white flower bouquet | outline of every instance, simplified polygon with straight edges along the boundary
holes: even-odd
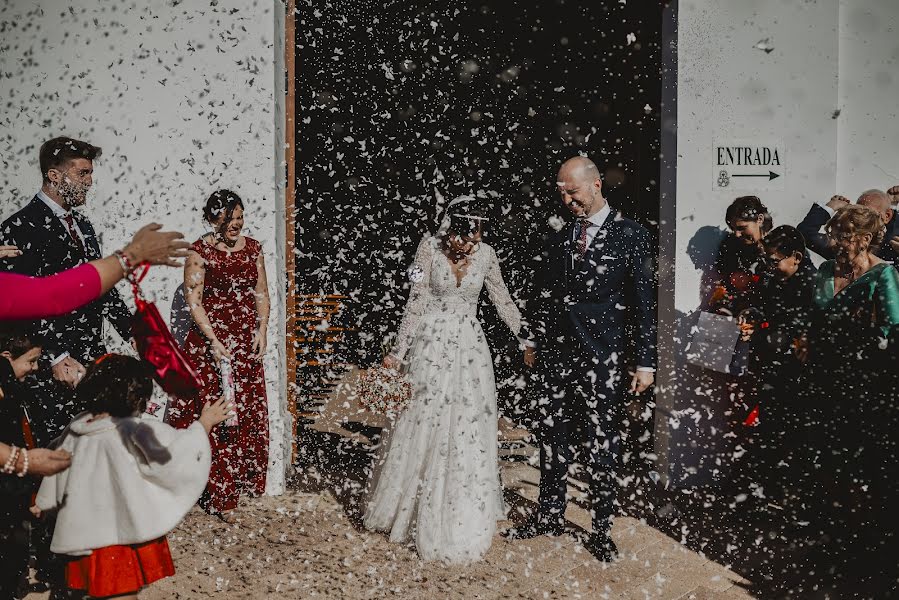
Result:
[[[367,370],[361,371],[357,391],[359,403],[366,411],[385,415],[390,418],[396,418],[408,405],[412,392],[411,384],[405,376],[397,370],[380,366],[376,366]]]

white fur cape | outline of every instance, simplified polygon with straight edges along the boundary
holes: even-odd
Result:
[[[44,511],[59,509],[51,549],[55,553],[71,555],[89,555],[93,549],[114,545],[138,544],[159,538],[174,529],[199,498],[207,482],[211,463],[211,451],[206,432],[198,421],[182,431],[160,422],[136,418],[102,418],[90,423],[91,414],[83,413],[73,420],[60,439],[59,447],[73,454],[72,467],[56,475],[44,478],[36,500],[37,507]]]

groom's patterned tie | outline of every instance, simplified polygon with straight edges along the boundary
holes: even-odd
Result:
[[[586,219],[578,219],[577,226],[578,224],[578,231],[576,249],[576,257],[578,261],[583,260],[587,249],[587,234],[588,228],[592,223]]]

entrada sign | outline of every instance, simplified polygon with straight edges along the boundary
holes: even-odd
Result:
[[[785,160],[783,146],[778,140],[728,140],[714,144],[714,180],[716,189],[723,191],[723,188],[736,189],[761,190],[782,189],[785,170]]]
[[[736,165],[737,166],[781,166],[778,148],[742,146],[736,147],[716,147],[717,152],[718,166]]]

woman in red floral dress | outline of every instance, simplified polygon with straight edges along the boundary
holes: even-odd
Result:
[[[234,511],[241,495],[260,496],[265,488],[269,444],[267,403],[263,365],[270,305],[262,251],[260,242],[242,235],[244,208],[241,199],[230,190],[218,190],[208,198],[203,217],[214,227],[214,233],[205,235],[193,244],[184,269],[185,297],[194,322],[184,345],[203,382],[203,388],[197,397],[173,399],[166,419],[175,427],[187,427],[195,420],[205,402],[217,399],[222,394],[219,366],[223,358],[229,359],[234,380],[234,398],[237,412],[236,425],[227,422],[211,432],[212,464],[209,480],[200,502],[202,508],[229,523],[235,522]]]

